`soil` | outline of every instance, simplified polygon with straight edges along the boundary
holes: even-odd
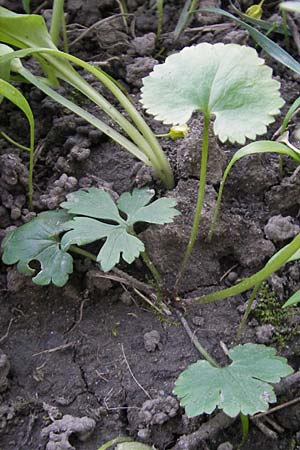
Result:
[[[79,257],[75,259],[76,270],[64,288],[36,286],[12,267],[0,265],[0,450],[94,450],[117,436],[129,436],[160,449],[209,449],[228,450],[239,445],[242,437],[240,422],[218,414],[188,419],[172,392],[178,374],[200,356],[182,325],[179,313],[169,304],[173,315],[165,317],[158,314],[125,285],[101,277],[92,263]],[[163,275],[166,293],[172,288],[190,230],[196,198],[202,118],[195,115],[190,124],[191,130],[187,139],[175,141],[161,140],[176,175],[176,187],[168,193],[149,170],[102,134],[31,87],[23,87],[35,115],[38,158],[35,168],[34,214],[29,211],[26,196],[28,173],[28,156],[3,139],[0,140],[0,238],[4,237],[8,230],[29,220],[40,211],[57,208],[67,193],[89,186],[106,187],[115,197],[138,186],[150,185],[160,195],[175,197],[182,215],[165,227],[151,226],[140,230],[150,256]],[[299,231],[300,177],[294,174],[296,165],[288,159],[284,159],[284,171],[280,177],[277,157],[268,155],[248,157],[236,164],[227,182],[221,214],[213,243],[206,240],[222,172],[236,146],[219,144],[211,135],[211,143],[206,198],[201,230],[180,291],[181,298],[190,297],[227,286],[261,268],[270,256]],[[71,52],[89,62],[97,62],[127,89],[139,109],[139,91],[142,78],[169,54],[186,46],[202,42],[231,42],[254,45],[246,32],[233,26],[214,27],[224,22],[219,16],[197,14],[179,40],[174,44],[172,34],[184,2],[165,1],[163,32],[159,45],[155,45],[156,21],[154,2],[139,0],[127,0],[129,29],[124,28],[117,0],[67,0],[66,10]],[[228,363],[222,343],[229,348],[241,342],[257,342],[275,346],[297,372],[299,368],[299,331],[300,315],[297,309],[278,323],[264,322],[253,312],[240,340],[236,335],[249,293],[217,303],[181,309],[192,330],[210,354],[222,364]],[[296,404],[269,416],[272,422],[251,423],[249,438],[243,449],[283,450],[300,448],[300,407]],[[286,111],[299,92],[300,78],[263,55],[273,68],[286,102],[281,115],[269,129],[268,138],[277,130]],[[279,303],[300,287],[300,263],[287,266],[270,279],[269,285]],[[28,130],[26,120],[12,105],[2,102],[1,129],[26,144]],[[278,404],[300,395],[300,384],[298,379],[280,391]],[[120,268],[142,281],[147,281],[148,275],[139,260],[131,267],[122,264]],[[22,13],[21,2],[1,0],[0,5]],[[82,104],[86,100],[63,85],[59,90]],[[148,122],[156,133],[167,132],[166,127],[148,117]],[[84,28],[99,21],[98,25],[75,43]],[[229,8],[217,0],[205,0],[205,5]],[[274,3],[265,5],[267,17],[275,13]],[[85,102],[86,109],[101,118],[103,114]],[[51,1],[40,12],[48,21]],[[94,86],[103,91],[103,86],[87,75]],[[240,5],[243,10],[251,3],[243,0]],[[296,118],[291,125],[291,130],[297,130]],[[31,1],[32,10],[41,3]]]

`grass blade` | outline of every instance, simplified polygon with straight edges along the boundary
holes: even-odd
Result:
[[[189,20],[191,15],[195,10],[196,8],[197,0],[186,0],[186,1],[182,10],[178,21],[174,31],[174,41],[176,41],[179,37]]]

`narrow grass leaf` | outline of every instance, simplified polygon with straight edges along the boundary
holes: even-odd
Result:
[[[295,305],[296,304],[300,303],[300,290],[298,290],[286,301],[282,307],[283,308],[284,308]]]

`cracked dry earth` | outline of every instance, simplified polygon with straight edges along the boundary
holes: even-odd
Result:
[[[75,260],[75,270],[68,285],[61,289],[51,286],[41,288],[0,262],[0,450],[95,450],[102,444],[118,436],[129,436],[154,446],[159,450],[230,450],[241,441],[240,423],[216,414],[211,421],[206,415],[188,420],[172,393],[177,374],[200,357],[175,314],[167,318],[159,316],[131,291],[116,282],[101,278],[94,265],[78,256]],[[89,186],[104,187],[116,198],[123,192],[145,185],[155,189],[157,194],[175,197],[182,215],[167,227],[152,226],[139,230],[152,259],[164,276],[166,297],[173,284],[189,234],[196,197],[201,129],[201,118],[194,116],[190,124],[191,132],[185,140],[172,142],[162,138],[161,144],[168,155],[176,176],[176,189],[166,193],[149,170],[101,134],[35,90],[25,85],[24,91],[34,111],[38,157],[35,169],[35,212],[56,208],[69,192]],[[181,296],[189,297],[227,286],[259,269],[271,255],[299,231],[300,179],[291,160],[285,159],[283,177],[279,175],[277,157],[266,155],[244,159],[234,167],[224,190],[224,200],[214,242],[208,243],[206,238],[216,200],[216,193],[225,165],[235,148],[219,144],[211,135],[207,188],[201,231],[182,285]],[[102,24],[72,46],[72,53],[88,61],[104,61],[106,70],[127,87],[138,107],[138,94],[142,78],[171,51],[199,42],[230,42],[252,44],[247,33],[234,27],[184,34],[175,45],[170,37],[183,2],[166,1],[164,29],[161,46],[166,51],[162,57],[156,52],[154,37],[156,26],[152,3],[141,0],[127,0],[129,12],[135,15],[134,34],[127,33],[119,16]],[[185,316],[192,330],[207,350],[223,365],[228,362],[220,344],[221,340],[229,349],[239,342],[256,342],[276,346],[296,371],[299,367],[299,310],[281,322],[279,327],[271,323],[261,323],[253,312],[240,341],[235,336],[249,296],[245,295],[215,304],[187,308]],[[0,143],[0,239],[13,226],[26,222],[35,215],[28,210],[26,199],[28,173],[26,156],[1,138]],[[252,423],[245,450],[297,450],[300,445],[300,407],[296,404],[271,415],[273,423],[265,422],[259,427]],[[66,5],[68,23],[88,26],[118,13],[118,2],[111,0],[67,0]],[[286,267],[270,279],[269,283],[280,303],[300,287],[300,264],[296,263]],[[10,105],[2,103],[1,128],[26,143],[27,127],[24,117]],[[282,84],[282,93],[288,105],[299,95],[299,78],[268,60]],[[296,398],[300,392],[299,379],[280,392],[279,403]],[[205,17],[197,14],[191,24],[197,28],[221,23],[217,16]],[[140,260],[131,267],[122,264],[121,268],[141,280],[148,278]],[[21,13],[21,2],[1,0],[0,4]],[[156,133],[166,133],[165,127],[149,118],[149,122]],[[73,42],[82,32],[74,25],[70,30],[70,38]],[[229,6],[216,0],[205,3],[210,6]],[[49,1],[41,13],[49,20]],[[278,127],[279,120],[270,128],[269,138]],[[96,80],[88,78],[98,90],[103,89]],[[74,95],[66,87],[61,86],[62,94]],[[84,105],[88,110],[102,117],[91,105]],[[292,123],[292,131],[298,127],[296,118]],[[295,132],[292,136],[295,145],[299,145]],[[251,3],[243,1],[242,9]]]

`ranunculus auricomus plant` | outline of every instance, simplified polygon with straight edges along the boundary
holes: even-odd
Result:
[[[154,115],[156,119],[160,120],[167,124],[181,125],[187,122],[195,111],[200,111],[203,115],[203,128],[200,179],[195,217],[187,249],[180,268],[175,287],[175,295],[195,242],[200,221],[201,212],[204,199],[206,180],[206,172],[209,144],[209,130],[210,122],[214,119],[213,126],[214,134],[218,136],[221,142],[229,141],[235,143],[244,144],[247,138],[254,140],[256,136],[266,133],[268,125],[274,121],[274,115],[278,114],[284,102],[280,96],[279,89],[280,83],[272,78],[272,69],[266,66],[263,59],[259,58],[256,51],[252,48],[235,44],[214,44],[202,43],[195,46],[184,48],[181,52],[169,56],[163,64],[155,66],[153,72],[143,80],[142,96],[141,101],[147,112]]]

